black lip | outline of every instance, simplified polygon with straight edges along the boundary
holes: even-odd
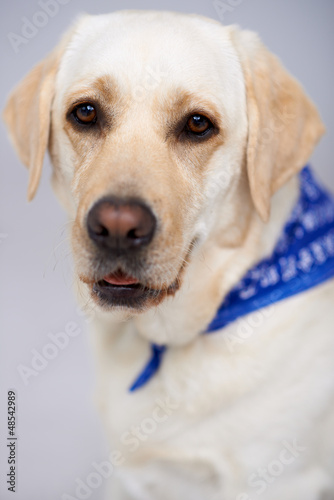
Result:
[[[146,287],[141,284],[125,285],[114,285],[110,284],[104,280],[102,280],[94,284],[93,288],[93,292],[97,297],[101,305],[111,307],[120,306],[134,308],[139,308],[143,306],[147,300],[157,294],[159,292]]]

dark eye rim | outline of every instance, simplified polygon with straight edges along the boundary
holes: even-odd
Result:
[[[171,131],[180,142],[188,141],[195,142],[202,142],[208,140],[212,137],[218,135],[220,131],[217,121],[212,115],[212,114],[204,110],[196,109],[186,114]],[[188,126],[188,121],[194,116],[202,116],[208,121],[210,125],[206,131],[197,133],[190,130]]]
[[[101,110],[99,105],[94,100],[88,99],[80,99],[72,104],[68,110],[66,114],[66,119],[71,122],[73,126],[79,130],[94,128],[98,125],[101,120]],[[89,105],[94,107],[96,114],[95,118],[90,122],[84,122],[79,119],[76,115],[76,111],[79,107],[85,105]],[[103,119],[103,112],[102,117]]]
[[[207,135],[211,130],[214,126],[211,120],[205,114],[201,113],[192,113],[188,118],[186,124],[186,129],[189,134],[192,134],[198,137],[203,137]],[[194,116],[197,116],[205,119],[208,123],[208,128],[205,130],[201,132],[196,132],[190,129],[189,122]]]
[[[71,114],[78,124],[85,127],[94,125],[97,121],[98,117],[98,112],[96,107],[93,103],[89,101],[84,101],[86,102],[82,102],[75,105],[71,112]],[[95,115],[94,119],[88,122],[81,120],[80,119],[77,115],[77,111],[80,107],[84,107],[85,106],[91,106],[95,111]]]

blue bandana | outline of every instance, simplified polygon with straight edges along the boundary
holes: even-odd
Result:
[[[221,329],[230,323],[252,312],[311,288],[329,279],[334,276],[334,197],[324,190],[316,181],[309,168],[305,167],[300,174],[300,197],[271,256],[259,262],[256,266],[249,270],[243,278],[229,293],[225,298],[216,315],[204,333],[207,334]],[[151,358],[129,390],[134,391],[142,386],[153,376],[160,366],[166,346],[151,344]]]

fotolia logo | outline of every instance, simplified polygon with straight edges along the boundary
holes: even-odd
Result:
[[[18,53],[21,46],[26,44],[37,35],[40,29],[45,27],[48,23],[50,18],[56,17],[60,9],[60,6],[68,4],[71,0],[39,0],[38,4],[42,10],[37,10],[33,15],[31,19],[24,17],[21,18],[22,23],[20,33],[8,32],[7,37],[15,53]]]

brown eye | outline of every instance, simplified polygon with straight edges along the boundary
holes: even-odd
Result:
[[[73,114],[75,118],[79,123],[83,125],[87,125],[95,123],[97,118],[97,114],[96,110],[94,106],[88,103],[84,103],[79,105],[73,110]]]
[[[210,130],[211,130],[213,126],[210,120],[204,116],[199,114],[198,114],[191,116],[188,121],[187,124],[188,131],[194,134],[199,135],[204,135]]]

